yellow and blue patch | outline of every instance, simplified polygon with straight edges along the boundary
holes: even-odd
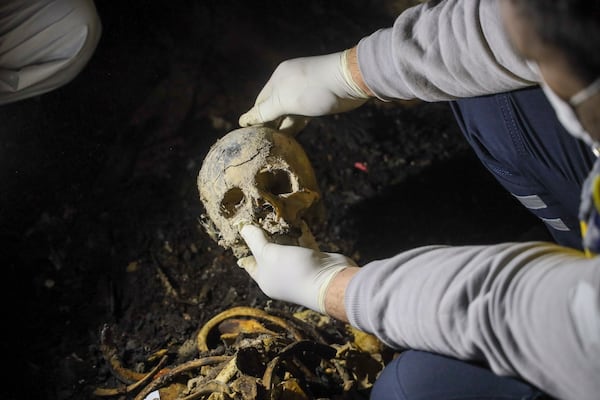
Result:
[[[581,222],[581,226],[583,242],[583,246],[589,257],[600,254],[600,158],[598,158],[595,163],[590,173],[584,182],[581,195],[581,201],[579,214],[579,218]]]

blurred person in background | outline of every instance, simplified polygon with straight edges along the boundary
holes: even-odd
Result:
[[[101,25],[93,0],[1,0],[0,5],[0,104],[6,104],[45,93],[68,83],[82,70],[93,54],[101,35]]]

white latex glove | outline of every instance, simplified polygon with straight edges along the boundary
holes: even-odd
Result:
[[[253,107],[239,118],[240,126],[245,127],[253,125],[274,123],[278,129],[295,134],[307,124],[308,118],[349,111],[358,107],[365,103],[369,97],[353,80],[347,65],[346,51],[319,56],[292,59],[283,62],[277,67],[269,80],[259,94]]]
[[[263,230],[253,225],[244,225],[240,231],[241,235],[245,240],[253,255],[238,260],[238,265],[246,270],[257,283],[263,292],[271,298],[298,304],[325,314],[325,296],[328,285],[339,272],[347,267],[356,266],[354,261],[340,254],[330,253],[324,253],[317,250],[296,246],[281,245],[270,242]]]

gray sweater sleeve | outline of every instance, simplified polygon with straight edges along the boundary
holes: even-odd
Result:
[[[402,253],[392,258],[373,262],[363,267],[351,281],[346,292],[345,305],[351,324],[375,335],[391,347],[422,349],[463,359],[485,361],[496,374],[519,376],[555,396],[566,399],[597,399],[600,388],[600,257],[586,258],[579,252],[550,244],[549,243],[511,243],[487,246],[443,247],[437,246],[423,247]],[[534,70],[512,50],[502,26],[497,0],[440,0],[413,7],[399,16],[392,28],[380,30],[361,40],[358,46],[359,67],[366,84],[380,99],[421,99],[427,101],[439,101],[508,91],[535,84],[539,80]]]
[[[392,28],[380,30],[361,40],[358,45],[359,67],[365,82],[377,97],[388,100],[417,98],[427,101],[439,101],[508,91],[535,84],[538,80],[537,74],[525,60],[516,55],[510,44],[503,28],[497,0],[442,0],[422,4],[406,10],[396,20]]]
[[[346,292],[345,303],[350,323],[360,329],[374,334],[390,347],[419,349],[440,353],[461,359],[486,361],[496,374],[522,377],[550,394],[565,399],[597,399],[600,392],[600,257],[587,258],[580,252],[548,243],[530,242],[480,246],[447,247],[427,246],[404,252],[392,258],[372,262],[364,266],[351,280]]]

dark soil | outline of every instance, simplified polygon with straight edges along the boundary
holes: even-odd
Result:
[[[190,1],[157,2],[137,1],[99,1],[97,5],[104,27],[102,40],[87,68],[71,83],[50,93],[2,107],[0,218],[5,318],[2,351],[6,373],[0,391],[4,399],[87,399],[95,387],[107,385],[112,379],[99,347],[101,326],[111,324],[124,363],[130,367],[160,348],[174,348],[194,337],[200,326],[215,314],[236,305],[296,310],[296,306],[269,301],[228,252],[218,247],[197,224],[202,211],[195,180],[207,149],[220,137],[236,127],[239,115],[247,110],[277,64],[287,58],[331,52],[352,46],[364,35],[391,24],[401,2],[347,1],[342,5],[324,1]],[[447,104],[404,103],[386,104],[374,102],[347,114],[314,119],[297,138],[306,149],[318,177],[327,210],[327,225],[315,234],[323,249],[352,256],[361,264],[422,244],[478,244],[546,236],[539,223],[496,183],[475,158],[457,128]],[[366,171],[355,166],[356,161],[368,166]]]

